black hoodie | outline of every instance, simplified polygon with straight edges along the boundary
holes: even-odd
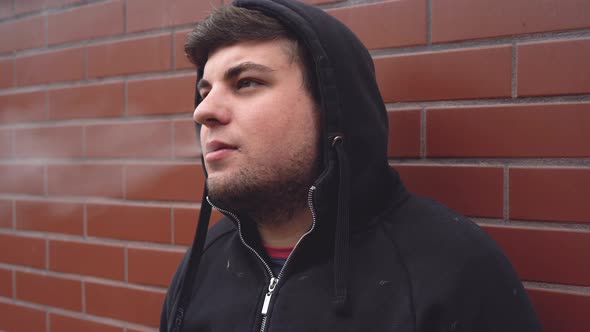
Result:
[[[477,225],[436,202],[408,193],[387,160],[387,115],[377,85],[371,56],[355,35],[341,23],[321,10],[294,0],[236,0],[232,5],[260,11],[278,20],[295,35],[308,51],[314,70],[321,107],[321,150],[323,171],[309,192],[309,205],[315,218],[312,229],[295,248],[279,276],[273,275],[255,227],[229,211],[221,210],[226,216],[206,232],[211,206],[204,193],[198,229],[193,244],[181,262],[168,290],[161,317],[160,331],[441,331],[541,331],[540,325],[521,283],[501,250]]]

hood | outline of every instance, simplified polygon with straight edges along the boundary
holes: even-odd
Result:
[[[288,29],[292,31],[306,48],[315,71],[322,114],[322,131],[321,138],[324,173],[320,178],[330,176],[329,172],[338,172],[344,166],[348,174],[337,183],[348,186],[350,200],[348,206],[352,227],[363,227],[369,218],[382,209],[383,204],[391,201],[392,195],[403,196],[403,189],[397,173],[387,165],[388,122],[386,110],[376,82],[373,62],[369,53],[360,41],[345,25],[322,10],[298,1],[288,0],[235,0],[232,5],[260,11],[278,20]],[[328,200],[334,193],[334,185],[317,183],[319,200]],[[336,137],[340,137],[344,156],[332,156]],[[345,165],[338,165],[338,159],[343,157]]]
[[[307,51],[309,60],[307,64],[314,67],[317,94],[321,108],[321,154],[323,171],[315,183],[314,206],[319,213],[318,227],[333,233],[334,257],[334,302],[336,310],[345,313],[348,306],[347,299],[348,252],[351,229],[368,227],[385,208],[400,202],[407,196],[397,173],[387,163],[388,122],[386,110],[376,82],[373,62],[369,53],[357,37],[343,24],[322,10],[295,0],[235,0],[231,5],[259,11],[278,20],[294,34]],[[174,332],[182,325],[184,311],[190,300],[190,288],[196,275],[205,241],[211,206],[207,199],[207,188],[205,188],[195,238],[189,254],[188,264],[179,289],[180,295],[173,312]],[[195,93],[195,106],[199,104],[201,98]],[[198,77],[202,77],[202,69],[198,69]]]

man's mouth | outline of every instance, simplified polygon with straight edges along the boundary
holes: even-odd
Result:
[[[213,161],[225,158],[229,154],[237,149],[237,147],[227,143],[219,141],[211,141],[206,144],[205,149],[206,152],[204,157],[206,161]]]

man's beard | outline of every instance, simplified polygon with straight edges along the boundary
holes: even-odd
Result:
[[[318,174],[318,159],[314,148],[309,149],[301,149],[289,160],[281,160],[280,164],[269,166],[256,166],[252,168],[245,165],[232,174],[226,174],[221,177],[207,179],[207,183],[209,194],[213,201],[239,215],[245,215],[258,224],[280,223],[289,220],[298,209],[306,208],[308,192]]]

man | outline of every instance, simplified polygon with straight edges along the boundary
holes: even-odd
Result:
[[[539,323],[522,286],[505,256],[479,227],[436,202],[407,193],[395,170],[387,164],[387,115],[375,81],[371,55],[345,26],[320,10],[292,0],[240,0],[216,10],[190,33],[184,49],[198,71],[195,120],[198,124],[207,180],[196,239],[174,275],[163,307],[160,331],[540,331]],[[226,215],[206,235],[211,205]]]

